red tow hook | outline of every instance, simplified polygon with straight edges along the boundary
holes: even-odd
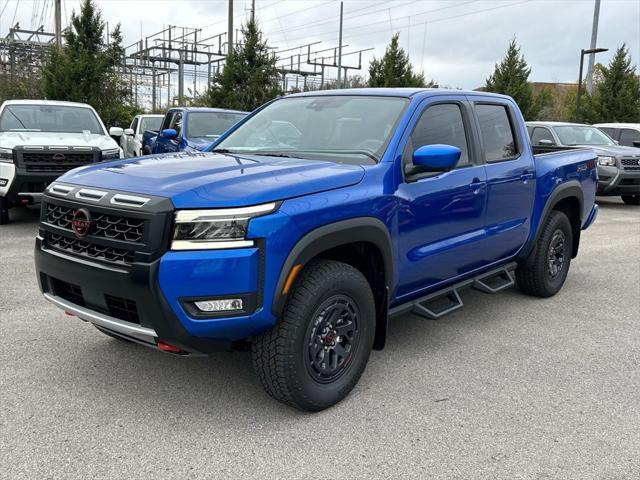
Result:
[[[68,311],[63,312],[66,314],[64,315],[70,316],[74,316],[76,315]]]
[[[171,345],[160,340],[157,341],[157,346],[160,350],[171,353],[178,354],[183,354],[187,352],[183,352],[180,348],[173,345]]]

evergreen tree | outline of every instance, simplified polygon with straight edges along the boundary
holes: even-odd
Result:
[[[369,68],[369,79],[368,83],[369,87],[425,87],[425,79],[423,74],[415,74],[406,52],[399,45],[399,33],[396,33],[392,38],[390,43],[381,59],[374,58],[370,63]],[[428,87],[434,83],[431,81]]]
[[[506,53],[504,57],[500,63],[495,65],[494,73],[487,78],[485,86],[483,90],[485,91],[503,94],[511,96],[517,103],[526,121],[527,120],[535,120],[544,106],[549,100],[549,93],[544,91],[536,96],[534,96],[531,86],[528,81],[531,71],[514,38],[510,43]]]
[[[233,49],[229,55],[225,66],[222,72],[214,77],[212,85],[203,96],[199,103],[210,106],[250,111],[281,94],[280,75],[276,66],[276,57],[268,48],[267,41],[264,40],[255,20],[251,19],[242,27],[243,40],[241,45]]]
[[[129,123],[136,110],[131,101],[131,93],[121,76],[117,71],[117,66],[121,64],[124,53],[122,46],[122,36],[119,24],[111,34],[111,40],[108,46],[104,40],[105,23],[92,0],[82,0],[79,16],[74,12],[71,17],[70,27],[64,31],[65,43],[59,47],[54,46],[42,68],[44,94],[48,99],[81,102],[88,103],[94,107],[108,127]]]
[[[594,88],[592,97],[586,95],[581,98],[583,106],[580,120],[590,123],[607,122],[630,122],[635,123],[640,121],[640,78],[637,74],[627,47],[623,44],[616,52],[608,67],[597,65],[594,71]],[[572,113],[575,119],[575,108]]]

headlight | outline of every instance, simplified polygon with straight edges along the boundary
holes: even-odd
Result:
[[[114,148],[116,149],[103,150],[102,153],[102,160],[110,160],[119,159],[120,157],[120,148]]]
[[[614,166],[616,165],[616,161],[615,157],[609,156],[598,156],[598,165],[605,166]]]
[[[240,248],[253,246],[253,241],[245,239],[250,219],[273,212],[278,206],[275,202],[250,207],[204,210],[178,210],[175,215],[175,223],[171,248],[177,250],[221,249],[228,248]]]
[[[0,162],[9,163],[13,163],[13,151],[10,149],[4,148],[0,148]]]

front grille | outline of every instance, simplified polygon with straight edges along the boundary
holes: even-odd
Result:
[[[67,300],[74,304],[81,306],[85,306],[84,298],[80,286],[70,283],[51,277],[50,278],[52,287],[55,295]]]
[[[46,242],[49,247],[81,256],[93,259],[124,265],[128,265],[132,263],[134,255],[134,251],[113,247],[100,245],[86,241],[49,232],[46,232]]]
[[[78,167],[94,163],[96,159],[94,152],[68,152],[46,151],[31,152],[23,151],[21,157],[21,163],[28,172],[53,173],[63,173]]]
[[[97,213],[91,212],[92,220],[92,226],[89,234],[95,236],[118,240],[123,240],[133,242],[142,242],[144,231],[144,220],[137,219],[115,215]],[[47,223],[66,229],[71,230],[71,224],[75,210],[74,208],[66,207],[59,205],[47,204],[46,217]]]
[[[640,171],[640,157],[625,157],[621,159],[621,164],[624,170],[635,171]]]
[[[140,323],[137,308],[136,301],[104,294],[109,314],[114,317],[125,321],[138,324]]]

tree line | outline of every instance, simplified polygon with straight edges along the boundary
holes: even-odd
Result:
[[[51,47],[39,70],[35,73],[0,77],[0,101],[9,98],[45,98],[89,103],[97,110],[107,125],[126,125],[139,110],[133,101],[131,90],[123,78],[121,67],[124,55],[120,25],[108,33],[109,41],[105,42],[105,23],[93,0],[83,0],[78,14],[72,13],[70,25],[64,32],[64,45]],[[276,64],[276,58],[253,17],[242,26],[242,39],[229,53],[224,69],[215,75],[208,89],[195,101],[195,105],[228,108],[249,111],[282,94],[282,76]],[[509,95],[516,100],[526,120],[576,120],[575,109],[577,85],[562,91],[548,87],[535,92],[529,78],[532,72],[514,38],[509,44],[505,54],[480,90]],[[611,121],[620,122],[637,122],[640,117],[640,80],[627,47],[623,44],[616,51],[608,66],[596,64],[592,94],[583,96],[581,120],[588,123]],[[371,61],[368,68],[368,78],[358,75],[343,79],[340,88],[369,87],[433,87],[436,81],[426,79],[423,72],[416,72],[396,33],[382,56]],[[338,88],[337,81],[328,81],[323,88]],[[187,99],[177,99],[180,104]]]

